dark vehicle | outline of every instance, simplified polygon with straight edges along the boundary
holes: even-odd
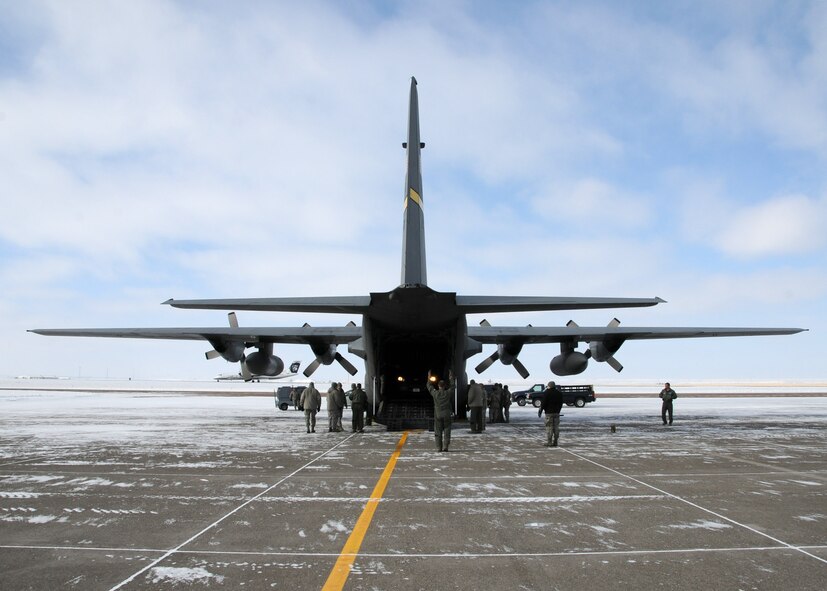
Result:
[[[594,402],[596,399],[592,385],[559,385],[560,390],[562,391],[564,403],[568,406],[575,406],[579,408],[583,407],[588,402]],[[515,402],[520,406],[525,406],[528,401],[535,407],[539,408],[542,402],[542,398],[545,387],[545,384],[536,384],[527,390],[517,391],[512,394],[512,401]]]
[[[295,388],[299,395],[303,392],[306,386],[280,386],[275,392],[274,396],[276,405],[280,410],[285,411],[289,409],[292,404],[290,397],[291,389]],[[298,406],[299,410],[303,410],[301,406]]]

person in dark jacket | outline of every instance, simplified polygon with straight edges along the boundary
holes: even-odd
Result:
[[[507,385],[502,386],[501,396],[502,414],[505,423],[510,423],[510,407],[512,404],[512,395]]]
[[[352,391],[351,405],[352,411],[352,432],[362,433],[364,428],[364,413],[367,406],[367,398],[366,393],[362,389],[360,384],[357,384]]]
[[[560,417],[560,413],[563,403],[562,391],[556,385],[552,380],[548,384],[544,392],[541,405],[538,411],[538,417],[541,417],[544,410],[546,414],[545,421],[547,433],[547,442],[544,446],[551,447],[556,447],[558,444]]]
[[[667,425],[667,412],[668,414],[668,425],[672,425],[673,421],[673,405],[672,401],[677,398],[676,392],[671,388],[670,383],[667,382],[659,395],[662,400],[662,420],[664,425]]]

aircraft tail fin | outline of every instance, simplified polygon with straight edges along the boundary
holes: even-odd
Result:
[[[424,146],[420,139],[417,85],[416,79],[412,77],[411,82],[407,142],[402,144],[406,150],[407,162],[403,222],[403,242],[401,286],[427,286],[424,227],[424,220],[421,173],[421,150]]]

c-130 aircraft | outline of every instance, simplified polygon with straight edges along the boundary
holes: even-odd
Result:
[[[643,307],[665,302],[659,298],[588,298],[500,296],[465,296],[450,292],[437,292],[427,286],[421,160],[421,150],[417,80],[411,79],[406,149],[407,167],[404,201],[401,285],[387,292],[378,292],[363,296],[236,299],[170,300],[163,303],[178,308],[349,314],[362,315],[361,327],[351,323],[344,327],[240,327],[231,320],[229,327],[207,328],[32,329],[40,335],[163,339],[208,340],[214,349],[207,357],[220,356],[230,362],[240,362],[253,375],[277,375],[285,368],[281,359],[273,354],[274,343],[309,344],[316,359],[303,372],[308,378],[320,366],[338,362],[353,376],[358,370],[337,351],[337,345],[347,345],[348,352],[365,360],[365,386],[374,420],[391,428],[426,426],[431,402],[426,386],[429,374],[433,381],[454,374],[457,387],[457,414],[464,415],[467,379],[466,360],[482,351],[482,345],[495,344],[498,349],[474,368],[480,374],[496,361],[513,366],[524,379],[530,374],[518,358],[524,344],[560,343],[560,353],[550,360],[550,370],[559,377],[583,373],[590,360],[605,362],[618,371],[623,368],[614,356],[626,340],[795,334],[804,328],[745,328],[621,327],[616,319],[603,327],[582,327],[572,322],[562,327],[493,327],[484,320],[479,327],[468,327],[467,314]],[[584,351],[576,350],[581,341],[588,344]],[[246,348],[257,348],[255,352],[245,356]]]

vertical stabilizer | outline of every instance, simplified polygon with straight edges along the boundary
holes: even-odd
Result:
[[[416,79],[412,78],[411,83],[407,142],[402,146],[406,148],[407,164],[404,205],[402,269],[401,286],[427,285],[425,249],[423,204],[421,170],[421,150],[424,146],[420,139],[417,86]]]

